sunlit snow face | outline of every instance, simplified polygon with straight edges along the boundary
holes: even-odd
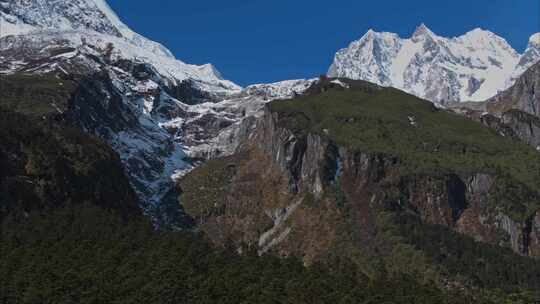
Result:
[[[105,34],[120,36],[120,32],[118,28],[118,24],[114,24],[108,17],[92,0],[88,1],[82,0],[60,0],[56,1],[44,0],[25,0],[23,1],[14,1],[5,5],[2,21],[7,23],[16,24],[21,28],[25,23],[27,31],[31,28],[36,29],[44,29],[67,30],[73,29],[84,30],[91,30]],[[7,35],[4,31],[3,35]]]
[[[533,63],[540,60],[540,38],[540,34],[533,35],[527,51],[523,54],[519,54],[502,38],[488,31],[475,29],[459,37],[447,38],[439,36],[424,25],[420,25],[409,40],[401,38],[396,34],[369,30],[361,39],[350,44],[348,48],[337,51],[334,62],[328,71],[329,76],[366,80],[380,85],[396,87],[423,98],[444,104],[462,101],[484,101],[511,85],[518,76]],[[538,39],[539,47],[534,47]]]

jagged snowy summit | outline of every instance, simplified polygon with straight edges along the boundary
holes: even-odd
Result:
[[[540,33],[533,35],[525,52],[521,55],[509,45],[506,40],[489,31],[478,28],[458,37],[448,38],[437,35],[424,24],[420,24],[410,38],[405,39],[394,33],[384,32],[377,32],[371,29],[360,39],[351,43],[347,48],[338,51],[327,76],[366,80],[384,86],[391,86],[443,105],[462,101],[484,101],[512,85],[515,79],[534,63],[540,61]]]
[[[109,6],[105,0],[26,0],[20,1],[0,0],[0,37],[13,36],[23,36],[29,39],[42,41],[46,39],[53,41],[63,40],[69,41],[71,47],[79,47],[84,44],[95,46],[104,46],[110,43],[115,46],[115,56],[131,60],[136,60],[152,64],[160,74],[167,78],[172,82],[181,82],[185,80],[192,80],[203,89],[223,93],[240,91],[241,87],[228,80],[223,79],[220,73],[210,64],[200,66],[187,64],[176,59],[170,51],[161,44],[148,39],[133,31],[119,19],[117,15]]]

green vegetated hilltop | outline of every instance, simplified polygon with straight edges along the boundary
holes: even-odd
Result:
[[[291,100],[275,101],[270,104],[270,110],[278,113],[280,124],[296,132],[311,132],[326,136],[340,145],[355,151],[386,154],[400,158],[400,175],[417,175],[468,174],[481,173],[494,175],[498,178],[493,203],[501,205],[507,214],[518,220],[522,220],[540,209],[540,154],[528,145],[499,135],[493,130],[452,112],[437,108],[431,103],[393,88],[385,88],[363,81],[339,80],[323,78],[321,82],[313,87],[304,95]]]
[[[476,241],[473,237],[456,232],[450,227],[426,223],[414,212],[394,206],[378,208],[375,213],[364,212],[361,216],[370,217],[374,224],[370,248],[362,248],[363,241],[355,242],[355,231],[361,230],[351,215],[362,202],[347,199],[339,184],[328,185],[319,201],[308,193],[290,193],[283,195],[290,185],[287,178],[271,169],[265,170],[276,155],[262,155],[259,147],[265,143],[258,143],[232,156],[212,160],[194,170],[180,182],[183,192],[181,199],[186,211],[197,219],[204,231],[224,236],[215,238],[220,243],[230,237],[238,243],[247,242],[256,244],[258,235],[276,225],[267,212],[290,206],[283,200],[288,198],[305,201],[297,209],[298,216],[288,218],[281,231],[290,228],[290,242],[276,246],[274,253],[298,251],[295,242],[308,244],[300,250],[322,253],[322,263],[331,265],[333,256],[352,258],[351,266],[369,277],[393,277],[397,273],[407,273],[413,281],[422,282],[430,277],[435,278],[437,288],[457,290],[480,297],[471,302],[481,302],[482,294],[499,294],[501,302],[519,303],[519,299],[502,296],[523,290],[534,291],[528,301],[534,303],[540,298],[534,292],[540,285],[540,265],[536,259],[519,256],[508,248]],[[523,220],[538,210],[539,173],[540,155],[531,147],[512,139],[503,137],[487,127],[395,89],[381,87],[362,81],[323,78],[304,94],[288,100],[273,101],[268,106],[279,126],[294,132],[297,142],[302,142],[307,134],[317,134],[351,151],[377,155],[387,155],[389,159],[399,159],[399,175],[406,177],[487,174],[496,177],[496,187],[490,195],[494,209],[500,209],[517,220]],[[337,235],[315,236],[306,232],[310,227],[318,232],[337,231]],[[318,221],[313,227],[305,223],[314,218]],[[309,254],[305,251],[298,254],[303,258]],[[321,243],[332,243],[330,249]],[[501,228],[500,237],[504,238],[505,233]]]

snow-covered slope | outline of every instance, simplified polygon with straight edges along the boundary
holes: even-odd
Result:
[[[22,73],[58,78],[60,84],[64,78],[77,81],[78,86],[70,100],[70,107],[64,114],[66,120],[86,131],[103,139],[119,154],[127,174],[142,203],[141,207],[161,225],[180,226],[180,211],[165,206],[174,205],[167,198],[175,188],[173,177],[191,169],[192,165],[187,156],[185,150],[154,117],[154,109],[162,103],[168,102],[183,105],[179,100],[171,96],[179,86],[174,78],[163,76],[152,64],[122,55],[126,49],[121,47],[125,41],[95,32],[83,33],[75,31],[58,33],[35,32],[24,35],[0,38],[0,74],[7,75]],[[187,92],[205,92],[194,86],[186,86]],[[75,45],[72,39],[83,39],[87,42]],[[105,41],[115,41],[114,46]]]
[[[104,0],[28,0],[22,1],[0,0],[0,26],[1,24],[0,36],[19,34],[24,34],[45,29],[53,29],[58,31],[71,30],[90,30],[113,36],[122,37],[137,45],[148,49],[159,55],[173,57],[170,51],[158,43],[147,39],[134,32],[123,23]]]
[[[532,66],[540,60],[540,32],[531,36],[529,40],[527,48],[521,57],[520,60],[506,86],[508,87],[512,86],[519,77]]]
[[[43,75],[47,77],[76,80],[80,84],[70,101],[70,109],[64,113],[66,120],[103,139],[118,153],[133,186],[141,200],[143,209],[160,225],[177,226],[182,224],[182,214],[177,203],[175,191],[175,179],[194,167],[187,139],[191,137],[191,129],[185,133],[185,138],[179,138],[166,126],[168,122],[188,117],[189,113],[196,111],[199,103],[213,103],[225,99],[231,99],[242,93],[242,88],[222,78],[219,72],[210,64],[199,66],[187,64],[178,60],[162,45],[143,37],[129,29],[110,8],[104,0],[0,0],[0,74],[8,75],[20,73]]]
[[[258,117],[263,114],[263,106],[271,100],[291,98],[304,92],[318,80],[314,79],[299,79],[267,84],[258,84],[247,87],[240,93],[218,102],[208,102],[195,105],[185,108],[186,115],[169,120],[163,121],[161,125],[173,134],[176,141],[181,143],[186,149],[186,153],[191,157],[197,159],[205,159],[227,155],[234,153],[243,136],[247,135],[253,126],[254,118]]]
[[[56,40],[62,40],[71,47],[78,47],[88,45],[104,48],[109,44],[114,45],[115,56],[131,60],[137,60],[152,63],[159,72],[173,82],[181,82],[188,79],[195,81],[207,90],[226,91],[237,91],[241,88],[229,81],[224,80],[214,67],[209,64],[201,66],[189,65],[175,59],[171,52],[159,43],[150,40],[134,32],[120,20],[104,0],[28,0],[22,1],[0,0],[0,37],[16,35],[25,35],[27,41],[43,40],[48,39],[52,44]]]
[[[76,80],[79,86],[70,101],[71,107],[64,114],[66,120],[103,139],[118,153],[133,186],[141,200],[143,209],[160,225],[176,227],[183,225],[185,219],[177,201],[176,180],[195,166],[203,159],[233,153],[243,132],[249,131],[250,123],[260,112],[264,104],[273,99],[291,97],[306,90],[315,80],[298,80],[269,84],[254,85],[244,89],[222,78],[219,72],[210,64],[199,66],[187,64],[178,60],[164,47],[131,31],[110,8],[104,0],[40,0],[10,1],[0,0],[0,74],[7,75],[22,73],[38,74],[61,79]]]
[[[533,36],[526,52],[522,55],[518,54],[504,39],[491,32],[480,29],[475,29],[459,37],[450,38],[440,37],[422,23],[410,38],[404,39],[393,33],[369,31],[359,40],[351,43],[348,47],[337,52],[333,63],[328,72],[329,76],[365,80],[385,86],[392,86],[429,100],[442,104],[464,101],[484,101],[513,84],[513,75],[520,74],[534,63],[540,60],[540,33]]]

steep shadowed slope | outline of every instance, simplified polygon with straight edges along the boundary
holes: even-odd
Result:
[[[127,218],[140,216],[139,201],[123,171],[119,157],[106,144],[75,129],[57,125],[51,117],[47,118],[33,119],[0,106],[0,220],[12,212],[26,214],[33,212],[47,213],[58,208],[87,204],[98,206],[107,210],[114,210]]]

